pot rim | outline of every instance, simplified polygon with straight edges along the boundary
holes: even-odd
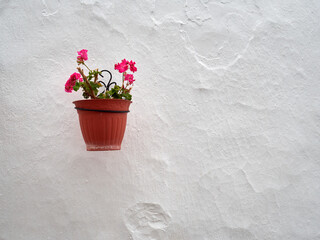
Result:
[[[93,102],[98,101],[126,101],[132,103],[132,102],[131,100],[119,99],[80,99],[82,100],[77,100],[72,102],[74,105],[76,102],[89,101]]]

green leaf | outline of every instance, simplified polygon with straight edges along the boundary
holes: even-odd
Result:
[[[117,88],[113,87],[115,88],[113,88],[109,91],[108,92],[109,95],[113,98],[117,99],[121,99],[121,96],[118,92]]]
[[[85,92],[83,92],[83,97],[86,99],[90,98],[89,97],[89,95]]]
[[[73,88],[74,91],[78,91],[80,87],[80,83],[78,82],[76,82],[75,86]]]
[[[89,82],[91,87],[93,88],[91,89],[98,89],[101,85],[102,84],[92,82],[91,80],[90,82]]]
[[[122,96],[127,100],[131,100],[132,99],[132,95],[129,93],[123,93]]]
[[[108,99],[112,98],[111,97],[107,91],[105,94],[105,98]]]
[[[101,93],[96,97],[100,99],[104,99],[105,97],[106,96],[102,93]]]

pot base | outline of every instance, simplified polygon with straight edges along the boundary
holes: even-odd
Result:
[[[109,146],[89,146],[87,145],[86,147],[87,151],[106,151],[121,150],[121,146],[107,145]]]

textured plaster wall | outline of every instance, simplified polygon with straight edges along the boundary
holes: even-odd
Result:
[[[218,1],[200,0],[129,0],[125,1],[81,0],[46,0],[38,1],[0,0],[1,39],[0,50],[0,172],[0,240],[42,240],[46,239],[83,240],[320,240],[320,66],[320,2],[316,0],[222,0]],[[68,94],[64,92],[64,83],[76,67],[76,51],[83,48],[89,49],[89,66],[112,69],[114,63],[124,58],[136,60],[138,69],[126,133],[121,152],[86,152],[72,101],[82,98],[80,93]],[[120,75],[113,70],[115,78],[120,80]]]

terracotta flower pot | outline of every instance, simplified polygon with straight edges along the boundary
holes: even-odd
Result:
[[[85,143],[86,143],[87,151],[97,151],[120,150],[126,127],[127,115],[131,101],[118,99],[92,99],[88,100],[82,100],[74,101],[79,117],[80,126]]]

